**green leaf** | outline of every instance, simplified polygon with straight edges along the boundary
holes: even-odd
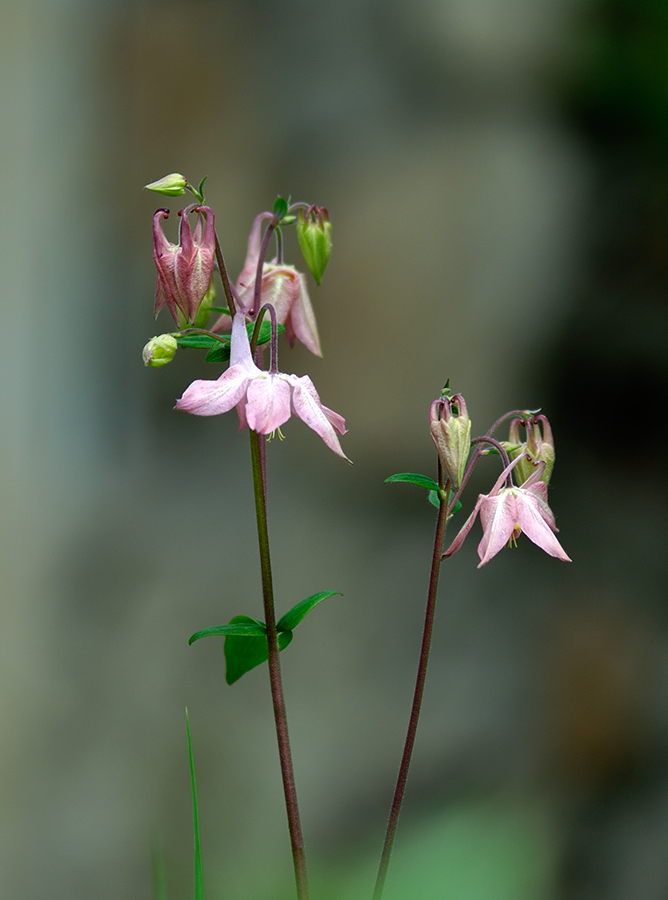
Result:
[[[286,200],[282,197],[278,196],[275,201],[273,210],[274,216],[278,216],[280,220],[287,215],[288,209],[288,204]]]
[[[268,648],[265,624],[247,616],[240,615],[233,618],[227,626],[219,626],[199,632],[192,636],[190,642],[209,635],[221,635],[225,637],[224,650],[226,661],[226,682],[231,685],[245,673],[268,659]],[[278,633],[278,646],[281,651],[290,644],[293,636],[292,631],[285,630]]]
[[[201,859],[200,838],[197,795],[195,773],[189,724],[188,712],[186,707],[186,719],[191,785],[193,812],[194,840],[194,900],[204,900],[203,879]]]
[[[410,483],[427,489],[431,491],[438,491],[438,485],[436,481],[430,477],[414,473],[399,473],[387,478],[384,483],[392,483],[399,482]]]
[[[428,499],[431,504],[437,509],[440,509],[440,498],[438,492],[433,490],[429,492]],[[458,499],[450,513],[450,516],[462,509],[462,504]],[[450,496],[450,501],[452,500],[455,492],[451,491]]]
[[[324,600],[335,595],[341,595],[341,592],[335,591],[322,591],[311,596],[302,601],[289,610],[279,621],[277,625],[279,632],[288,631],[292,631],[314,607]]]
[[[229,315],[230,315],[230,311],[227,307],[223,307],[211,306],[210,311],[214,312],[223,313]]]
[[[202,201],[204,201],[203,187],[208,177],[209,176],[205,176],[200,183],[198,190],[198,192],[202,198]]]
[[[261,636],[266,634],[266,628],[265,624],[246,616],[236,616],[226,625],[216,626],[196,632],[189,640],[189,645],[202,638],[209,636]]]
[[[225,362],[230,360],[230,345],[217,344],[217,346],[212,348],[207,354],[205,358],[205,362],[210,363]]]
[[[199,349],[208,349],[220,345],[220,341],[210,335],[206,335],[194,333],[194,334],[175,335],[179,347]]]

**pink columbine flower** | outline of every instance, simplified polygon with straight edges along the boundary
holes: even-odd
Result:
[[[166,303],[175,322],[179,324],[179,310],[185,323],[194,322],[201,303],[211,284],[215,257],[214,213],[208,206],[194,207],[197,217],[197,222],[193,234],[188,221],[188,213],[193,207],[179,211],[179,243],[174,244],[167,240],[162,230],[160,220],[169,216],[168,209],[158,209],[153,218],[154,259],[157,270],[155,316]]]
[[[478,554],[480,558],[479,568],[487,563],[511,540],[523,533],[535,544],[550,555],[564,561],[571,561],[555,537],[556,527],[554,516],[547,503],[547,485],[541,479],[543,464],[519,487],[502,488],[505,479],[522,457],[518,457],[505,468],[489,494],[480,494],[471,514],[443,557],[451,556],[460,549],[479,512],[483,531],[483,537],[478,547]]]
[[[316,356],[322,355],[315,317],[307,289],[306,277],[292,266],[272,263],[264,263],[263,270],[260,304],[270,303],[274,306],[278,323],[285,327],[288,340],[292,347],[297,339]],[[242,307],[249,309],[253,303],[256,275],[262,240],[262,220],[272,217],[270,213],[263,213],[256,217],[249,237],[244,267],[235,285]],[[225,331],[230,329],[230,316],[224,315],[219,318],[214,327],[213,331]]]
[[[328,447],[347,461],[337,436],[346,433],[344,418],[322,404],[310,377],[262,371],[252,360],[244,312],[235,314],[232,327],[230,366],[217,381],[195,380],[176,403],[177,408],[200,416],[211,416],[227,412],[236,406],[241,428],[247,427],[261,434],[271,434],[287,421],[293,413],[299,417],[320,436]]]

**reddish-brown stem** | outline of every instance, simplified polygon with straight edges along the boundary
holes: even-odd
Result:
[[[424,690],[432,635],[442,550],[447,522],[448,500],[450,489],[450,480],[443,486],[443,476],[439,460],[439,488],[440,504],[435,536],[422,641],[414,694],[407,733],[391,808],[373,896],[373,900],[381,900],[384,885],[387,873],[414,746]]]

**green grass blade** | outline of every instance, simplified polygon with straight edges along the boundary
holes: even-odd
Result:
[[[194,840],[194,851],[195,855],[194,868],[194,900],[204,900],[202,868],[201,859],[200,836],[196,783],[189,721],[187,707],[186,709],[186,720],[191,783],[193,814]]]

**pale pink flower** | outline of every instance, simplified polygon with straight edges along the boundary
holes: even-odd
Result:
[[[153,224],[153,252],[157,273],[155,316],[166,303],[175,322],[179,325],[179,310],[185,322],[193,322],[206,293],[211,285],[215,256],[214,213],[208,206],[195,207],[197,222],[193,234],[188,221],[188,209],[179,211],[179,240],[177,245],[167,240],[162,230],[161,219],[169,216],[168,209],[158,209],[154,215]]]
[[[547,485],[541,479],[542,465],[519,487],[501,487],[509,473],[522,457],[517,457],[502,473],[489,494],[480,494],[471,514],[443,557],[451,556],[460,549],[479,512],[483,531],[483,537],[478,547],[478,554],[480,558],[479,568],[487,563],[508,543],[523,533],[535,544],[550,555],[564,561],[571,561],[554,535],[557,530],[554,517],[547,503]]]
[[[315,317],[307,289],[306,277],[292,266],[264,262],[262,279],[260,305],[269,303],[274,306],[278,323],[285,327],[287,339],[292,347],[297,339],[315,355],[322,356]],[[256,277],[262,239],[262,220],[272,217],[270,213],[263,213],[256,217],[248,240],[247,253],[243,269],[235,285],[242,308],[249,309],[253,303]],[[214,331],[228,331],[231,323],[229,315],[222,315],[214,325]]]
[[[236,314],[232,324],[230,366],[218,380],[195,380],[177,402],[176,407],[196,415],[211,416],[227,412],[236,406],[241,428],[247,427],[261,434],[272,434],[294,414],[299,417],[320,436],[328,447],[346,460],[337,435],[346,434],[344,418],[321,403],[319,396],[310,378],[263,371],[253,361],[243,312]]]

